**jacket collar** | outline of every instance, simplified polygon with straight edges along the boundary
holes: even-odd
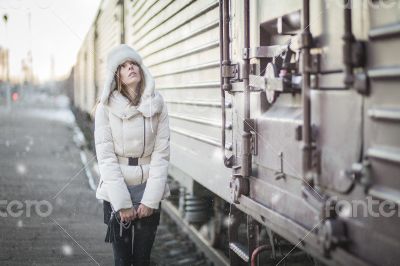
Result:
[[[110,98],[110,101],[105,105],[109,110],[113,114],[123,119],[128,119],[140,113],[146,117],[152,117],[153,115],[162,111],[163,104],[163,99],[159,92],[155,91],[152,97],[142,97],[142,98],[138,106],[129,106],[129,100],[119,92],[115,90]]]

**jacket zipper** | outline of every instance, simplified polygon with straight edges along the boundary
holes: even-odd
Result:
[[[143,182],[143,175],[144,177],[143,173],[143,169],[141,165],[140,164],[141,172],[141,185]]]
[[[144,124],[143,131],[143,149],[142,153],[140,157],[142,157],[144,155],[145,149],[145,142],[146,144],[145,139],[146,139],[145,136],[146,131],[145,130],[146,123],[145,122],[145,118],[143,115],[143,126]],[[143,181],[143,177],[144,177],[143,173],[143,169],[141,164],[140,166],[141,170],[141,184]]]
[[[122,119],[122,154],[126,155],[125,154],[125,150],[124,139],[124,119]]]
[[[145,118],[143,115],[143,127],[144,125],[143,130],[143,149],[142,153],[140,157],[142,157],[144,155],[145,149],[145,142],[146,144],[145,140],[146,139],[145,137],[145,132],[146,134],[145,129],[146,124],[145,122]]]

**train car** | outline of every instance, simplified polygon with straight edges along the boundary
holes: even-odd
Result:
[[[168,105],[171,131],[171,160],[169,175],[179,188],[178,212],[169,211],[175,218],[195,231],[206,231],[206,241],[195,233],[203,246],[214,247],[208,254],[221,264],[242,265],[254,264],[257,258],[260,264],[314,265],[397,265],[400,258],[399,212],[400,194],[399,172],[400,162],[400,93],[399,89],[400,61],[396,51],[400,36],[399,1],[275,0],[182,0],[176,1],[136,0],[104,1],[79,53],[75,69],[75,105],[83,111],[90,111],[99,95],[105,68],[105,53],[117,43],[128,43],[138,50],[155,78],[157,87]],[[170,209],[173,204],[167,203],[163,206]]]
[[[95,61],[94,55],[91,51],[93,50],[94,38],[94,28],[91,28],[87,34],[85,39],[77,56],[77,61],[74,67],[74,105],[81,110],[85,112],[90,112],[91,105],[93,106],[95,99],[95,89],[94,82],[95,78],[94,73],[95,66],[94,59]]]

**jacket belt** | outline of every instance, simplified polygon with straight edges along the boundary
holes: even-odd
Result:
[[[144,157],[127,157],[117,156],[119,163],[134,166],[146,164],[150,164],[151,160],[151,155]]]

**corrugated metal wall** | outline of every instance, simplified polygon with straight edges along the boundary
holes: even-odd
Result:
[[[121,5],[118,4],[118,0],[109,0],[103,2],[99,15],[97,19],[97,37],[96,44],[97,66],[97,75],[96,80],[99,90],[100,95],[103,88],[104,80],[106,76],[106,56],[110,49],[117,45],[121,43],[122,16],[121,9]]]
[[[81,49],[78,53],[76,63],[74,69],[74,103],[75,107],[80,108],[81,108],[81,102],[80,104],[81,94],[80,96],[82,86],[81,83],[82,76],[80,72],[81,72],[82,63],[81,58]]]
[[[369,194],[377,199],[400,204],[400,137],[400,71],[399,58],[397,51],[400,44],[399,32],[400,26],[400,3],[396,1],[387,1],[383,3],[379,2],[368,6],[370,28],[368,34],[369,39],[368,48],[368,70],[370,94],[365,98],[364,113],[364,154],[368,157],[370,164],[370,178],[372,185],[369,190]],[[383,231],[393,244],[400,237],[398,216],[394,215],[388,218],[382,218],[383,222],[379,225],[371,221],[370,226],[375,231]],[[375,256],[375,260],[381,262],[383,258],[390,258],[398,245],[393,249],[385,248],[380,252],[369,256]]]
[[[151,1],[139,0],[134,2],[126,1],[126,42],[138,50],[156,80],[156,87],[164,97],[167,103],[170,117],[171,137],[171,161],[172,165],[192,177],[205,186],[214,191],[218,188],[228,188],[227,184],[231,171],[225,168],[220,151],[221,135],[221,118],[219,80],[219,20],[218,1],[212,0],[193,1],[189,0],[171,1]],[[231,119],[230,109],[228,109],[227,115],[228,127]],[[227,139],[230,145],[231,139],[231,132],[227,129]],[[228,191],[223,191],[223,196],[228,198]],[[208,168],[207,175],[203,175]]]
[[[77,106],[83,111],[90,112],[92,106],[94,105],[95,101],[94,66],[95,56],[93,52],[94,46],[94,41],[93,43],[94,35],[94,29],[95,28],[91,27],[83,42],[82,46],[78,54],[76,67],[75,70],[75,102]]]
[[[94,33],[94,28],[92,27],[89,32],[87,36],[85,56],[85,80],[86,78],[85,88],[86,94],[87,96],[85,104],[85,111],[90,112],[95,103],[96,90],[95,89],[95,71],[94,73],[95,68],[95,64],[94,41],[94,37],[95,31]]]
[[[111,48],[121,43],[122,19],[122,9],[120,4],[118,4],[118,0],[105,0],[102,3],[97,16],[92,26],[86,36],[78,53],[75,74],[75,104],[83,111],[90,112],[95,103],[96,99],[100,96],[103,88],[106,71],[106,55]]]

